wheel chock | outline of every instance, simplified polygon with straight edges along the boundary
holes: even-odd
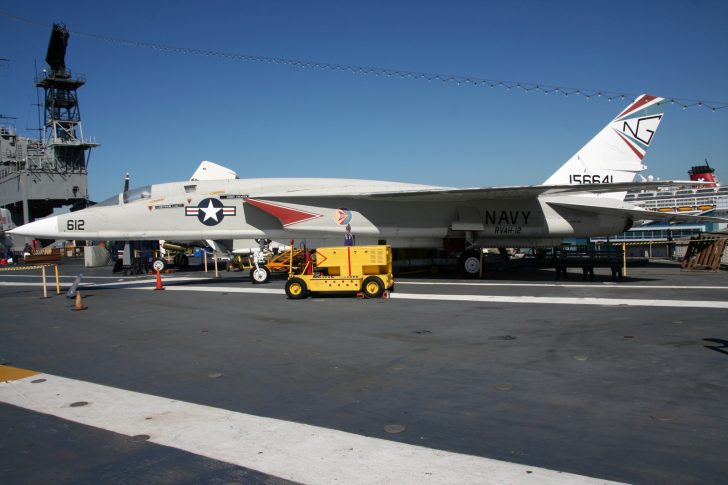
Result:
[[[381,296],[382,299],[389,299],[390,297],[390,295],[389,290],[384,290]]]
[[[360,299],[364,299],[365,297],[364,293],[360,291],[356,293],[356,298]]]

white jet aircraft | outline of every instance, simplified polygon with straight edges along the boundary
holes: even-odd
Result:
[[[634,182],[635,176],[647,168],[641,162],[663,116],[664,98],[642,94],[541,185],[486,188],[453,188],[371,180],[299,178],[241,179],[229,169],[204,161],[191,180],[147,186],[124,192],[84,210],[38,220],[14,229],[11,233],[48,239],[213,241],[222,247],[230,247],[233,239],[265,238],[280,241],[312,242],[318,245],[342,245],[348,227],[355,236],[357,244],[388,244],[394,247],[445,248],[460,253],[461,267],[473,275],[480,270],[479,247],[546,247],[559,245],[563,238],[605,236],[621,233],[638,220],[699,221],[725,222],[724,219],[648,211],[623,201],[626,190],[668,185],[670,182]]]

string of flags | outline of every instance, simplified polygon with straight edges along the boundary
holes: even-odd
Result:
[[[528,82],[493,79],[462,75],[446,74],[344,64],[276,57],[270,57],[174,46],[133,40],[113,38],[69,29],[69,32],[77,36],[117,45],[155,50],[160,52],[210,57],[239,61],[289,66],[298,68],[351,73],[359,75],[368,75],[435,82],[465,86],[495,88],[503,88],[507,90],[518,90],[525,93],[538,92],[548,95],[579,96],[588,100],[593,98],[604,99],[608,101],[634,99],[638,94],[544,84]],[[728,102],[716,101],[708,101],[664,96],[665,102],[685,108],[705,108],[714,112],[728,108]],[[8,14],[0,11],[0,15],[34,25],[45,26],[38,22]]]

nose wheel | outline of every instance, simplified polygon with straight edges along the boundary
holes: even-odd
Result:
[[[155,258],[152,263],[152,268],[156,273],[156,271],[163,272],[167,269],[168,265],[166,261],[162,258]]]
[[[250,275],[251,281],[255,284],[262,284],[268,282],[270,276],[270,272],[267,267],[263,266],[259,266],[251,269]]]

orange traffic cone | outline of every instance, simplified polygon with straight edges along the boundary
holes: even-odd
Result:
[[[76,291],[75,304],[73,310],[75,311],[79,311],[87,309],[87,308],[84,304],[79,290]]]
[[[159,270],[157,270],[156,275],[156,285],[155,290],[163,290],[165,289],[162,284],[161,273]]]

